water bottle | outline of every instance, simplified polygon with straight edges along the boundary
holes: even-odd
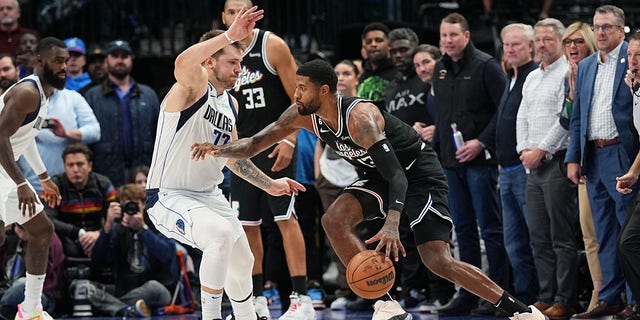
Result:
[[[456,148],[456,150],[460,149],[464,144],[464,139],[462,134],[457,128],[457,127],[456,123],[452,123],[451,126],[451,127],[453,131],[453,138]]]

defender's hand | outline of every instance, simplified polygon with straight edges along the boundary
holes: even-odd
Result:
[[[209,154],[214,157],[219,156],[217,146],[214,145],[208,142],[202,143],[194,143],[190,149],[192,153],[191,159],[196,161],[200,160],[204,160],[207,154]]]
[[[295,148],[290,146],[288,143],[280,143],[275,146],[274,150],[268,155],[268,159],[269,158],[277,157],[271,169],[273,172],[277,172],[289,166],[293,157],[293,153]]]

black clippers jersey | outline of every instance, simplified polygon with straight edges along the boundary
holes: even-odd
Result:
[[[254,35],[252,41],[243,53],[242,70],[233,89],[229,91],[238,101],[239,107],[237,126],[238,134],[240,138],[251,136],[264,128],[269,124],[277,120],[282,113],[291,105],[291,100],[287,94],[275,69],[268,63],[266,47],[266,42],[270,32],[257,29],[253,29]]]
[[[335,150],[337,154],[355,166],[364,169],[367,173],[378,172],[372,159],[368,154],[367,150],[354,143],[348,130],[348,120],[350,115],[350,111],[360,102],[371,102],[366,100],[353,97],[343,97],[339,96],[337,100],[338,114],[338,124],[339,126],[335,132],[325,123],[323,119],[314,114],[311,115],[314,129],[316,135]],[[423,148],[423,143],[413,128],[409,126],[397,118],[381,110],[385,121],[384,134],[393,147],[395,154],[403,168],[407,168],[415,161],[419,151]]]

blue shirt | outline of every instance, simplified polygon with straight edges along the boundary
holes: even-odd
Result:
[[[91,83],[91,80],[89,75],[86,71],[80,75],[81,76],[75,77],[68,76],[66,82],[65,88],[68,89],[77,91],[78,90],[82,88]]]
[[[66,89],[60,90],[56,89],[50,99],[47,117],[57,117],[64,126],[66,130],[80,130],[83,143],[88,144],[96,142],[100,139],[100,126],[91,108],[84,98],[78,92]],[[48,129],[41,129],[36,138],[36,142],[41,157],[49,175],[49,176],[64,173],[64,163],[61,156],[64,149],[75,141],[54,135],[52,131]],[[37,176],[24,159],[20,158],[19,164],[25,175],[37,192],[42,190]]]

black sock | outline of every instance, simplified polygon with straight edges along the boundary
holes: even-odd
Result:
[[[307,294],[306,283],[306,276],[295,276],[291,277],[292,286],[292,290],[297,293],[302,295],[306,295]]]
[[[264,295],[264,291],[263,274],[254,274],[256,275],[252,275],[253,287],[253,295],[257,297],[258,296],[262,296]]]
[[[521,302],[512,296],[505,290],[499,301],[494,306],[504,311],[509,315],[512,315],[516,313],[530,313],[531,309]]]

